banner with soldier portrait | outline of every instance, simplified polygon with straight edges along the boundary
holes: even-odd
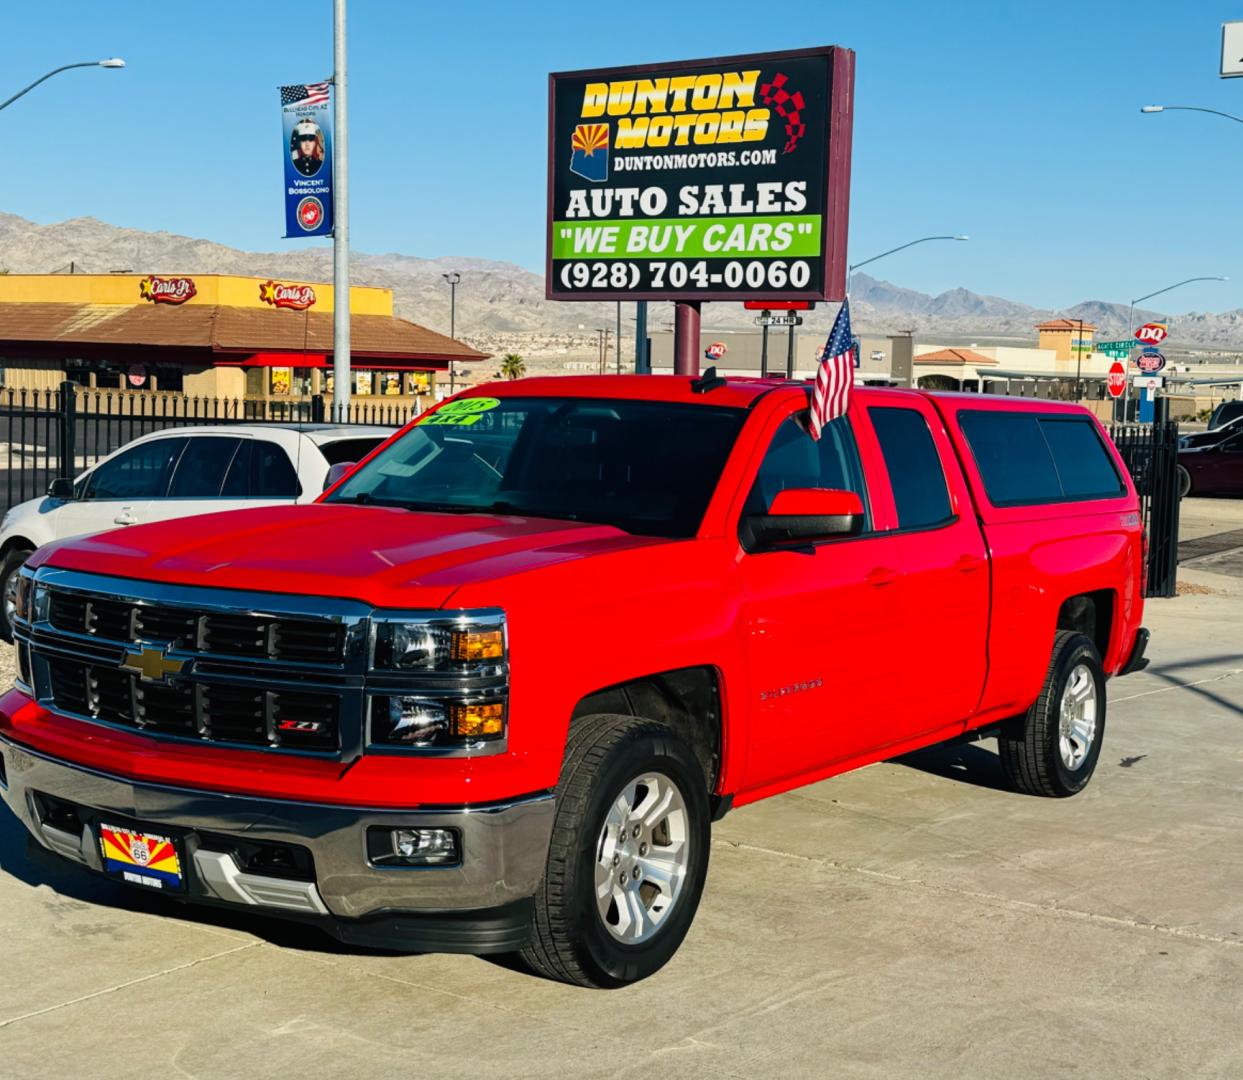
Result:
[[[333,226],[332,176],[332,138],[330,94],[331,83],[324,83],[280,87],[285,187],[286,237],[330,236]]]

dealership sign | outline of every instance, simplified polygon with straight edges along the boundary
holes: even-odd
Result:
[[[197,290],[193,279],[186,277],[170,277],[148,276],[141,279],[139,283],[139,293],[141,298],[151,302],[175,305],[183,304],[196,295]]]
[[[285,308],[297,310],[305,310],[316,303],[316,295],[312,286],[301,284],[291,285],[269,280],[260,284],[259,289],[260,300],[277,308]]]
[[[851,50],[828,48],[555,74],[550,77],[547,296],[552,299],[715,299],[792,300],[839,299],[844,296],[854,60]]]
[[[1153,345],[1160,345],[1168,337],[1168,328],[1166,324],[1154,322],[1145,324],[1135,331],[1134,337],[1142,343]]]

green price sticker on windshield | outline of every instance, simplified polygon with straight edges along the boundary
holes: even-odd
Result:
[[[499,406],[499,399],[488,397],[469,397],[450,401],[422,418],[416,423],[431,425],[469,426],[475,423],[487,412]]]

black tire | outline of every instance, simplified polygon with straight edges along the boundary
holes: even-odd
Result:
[[[556,811],[545,876],[536,895],[531,944],[521,954],[529,967],[548,978],[587,987],[616,988],[646,978],[664,966],[680,946],[692,922],[701,897],[708,866],[711,812],[702,768],[690,748],[665,725],[631,716],[600,714],[581,718],[572,725],[558,786]],[[633,944],[620,942],[608,928],[595,900],[595,875],[599,844],[609,811],[626,788],[645,772],[656,772],[674,783],[685,807],[687,855],[681,889],[649,939]]]
[[[1179,497],[1184,498],[1191,494],[1192,487],[1192,481],[1189,472],[1184,466],[1176,465]]]
[[[8,610],[8,591],[11,580],[32,552],[29,548],[16,547],[9,550],[0,562],[0,638],[9,643],[13,640]]]
[[[1012,787],[1019,792],[1046,797],[1068,797],[1081,791],[1091,778],[1099,758],[1105,730],[1106,710],[1105,681],[1100,657],[1093,641],[1081,633],[1059,629],[1056,634],[1048,671],[1039,697],[1025,715],[1015,718],[1003,726],[999,739],[999,755],[1003,772]],[[1073,767],[1065,760],[1060,746],[1062,702],[1072,675],[1079,667],[1085,668],[1095,691],[1094,731],[1086,753]]]

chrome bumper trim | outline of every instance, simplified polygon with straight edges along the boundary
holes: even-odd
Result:
[[[88,769],[33,751],[0,736],[0,751],[7,769],[8,787],[0,795],[42,846],[89,866],[94,845],[89,833],[82,839],[41,824],[33,798],[35,791],[104,814],[109,813],[157,828],[162,825],[186,832],[187,858],[200,873],[196,829],[238,838],[296,844],[311,851],[315,869],[314,888],[328,915],[354,919],[390,909],[426,913],[489,909],[532,897],[543,874],[551,834],[554,805],[551,792],[503,803],[456,808],[436,807],[398,811],[279,800],[149,784]],[[371,826],[448,827],[461,831],[463,858],[458,866],[418,868],[381,868],[368,864],[365,831]],[[289,892],[272,891],[269,879],[246,873],[219,888],[242,892],[248,899],[223,896],[230,901],[291,910]],[[205,864],[215,876],[218,883],[230,874]],[[203,892],[204,898],[221,898],[214,885]],[[297,883],[280,880],[282,888]]]

